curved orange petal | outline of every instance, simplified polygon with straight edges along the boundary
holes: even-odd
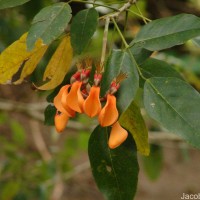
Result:
[[[101,111],[100,111],[98,119],[101,126],[106,127],[104,126],[109,126],[116,122],[118,118],[119,113],[118,112],[117,108],[116,107],[116,97],[114,95],[108,94],[107,97],[107,101],[105,105]]]
[[[58,111],[59,110],[61,112],[66,113],[66,111],[62,104],[61,105],[61,100],[62,96],[65,91],[68,91],[68,89],[70,86],[71,85],[66,85],[62,87],[56,96],[55,96],[53,101],[54,105]]]
[[[78,93],[81,87],[82,83],[83,82],[77,81],[73,83],[71,89],[69,93],[66,97],[66,101],[65,101],[67,106],[71,108],[73,110],[77,112],[82,113],[83,111],[79,104],[79,100],[80,96],[78,99]]]
[[[81,88],[80,86],[77,92],[78,103],[79,107],[83,113],[83,105],[85,100],[84,99],[82,95]]]
[[[84,112],[90,117],[94,117],[94,116],[98,115],[101,109],[101,105],[99,97],[100,91],[100,87],[92,86],[90,90],[89,96],[88,96],[83,105]]]
[[[70,117],[74,117],[75,115],[75,111],[70,108],[67,103],[66,100],[69,93],[68,90],[69,86],[66,90],[64,90],[63,94],[62,92],[61,103],[63,107],[66,111]]]
[[[58,133],[62,132],[65,128],[68,122],[69,118],[69,116],[65,113],[64,113],[57,111],[55,116],[54,119],[56,129]]]
[[[121,126],[118,121],[112,126],[112,127],[108,143],[108,146],[112,149],[116,148],[117,147],[123,143],[126,139],[128,136],[128,132],[123,128]]]

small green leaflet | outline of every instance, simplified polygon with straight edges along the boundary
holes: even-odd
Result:
[[[44,113],[45,119],[44,124],[49,126],[53,126],[54,124],[54,119],[56,112],[56,108],[52,105],[48,105],[45,110]]]
[[[129,55],[126,51],[118,50],[113,50],[110,56],[109,57],[105,67],[105,71],[103,75],[101,87],[101,96],[104,96],[108,90],[113,79],[116,78],[119,73],[122,72],[127,74],[127,78],[121,82],[120,87],[117,93],[117,106],[119,111],[122,112],[127,109],[127,108],[134,98],[139,87],[139,78],[137,70]]]
[[[41,10],[34,18],[32,22],[32,25],[29,31],[27,39],[27,46],[28,50],[31,50],[34,46],[35,43],[38,38],[41,38],[44,44],[49,44],[63,33],[67,26],[72,16],[71,14],[71,10],[70,6],[66,3],[56,3],[51,6],[46,7]]]
[[[93,8],[89,9],[86,9],[79,12],[73,19],[71,26],[71,43],[74,50],[76,54],[81,54],[82,52],[88,44],[91,38],[96,30],[98,22],[98,18],[99,16],[97,11]]]

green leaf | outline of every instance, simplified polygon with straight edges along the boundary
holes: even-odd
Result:
[[[25,3],[31,0],[0,0],[0,9],[3,9],[13,7],[24,4]]]
[[[121,125],[122,126],[132,134],[134,139],[136,143],[137,148],[140,153],[144,155],[149,155],[148,133],[145,123],[141,114],[140,109],[133,101],[130,105],[126,111],[121,114],[119,121]]]
[[[50,105],[48,105],[45,110],[44,115],[45,115],[45,119],[44,124],[46,125],[50,125],[48,126],[54,125],[54,117],[56,113],[56,108],[54,106]]]
[[[98,22],[98,16],[99,18],[98,12],[93,8],[89,8],[91,9],[86,9],[79,12],[73,19],[71,26],[71,40],[72,46],[75,52],[75,53],[80,54],[85,48],[88,44],[96,29]]]
[[[71,18],[71,10],[70,6],[66,3],[56,3],[51,6],[46,7],[41,10],[34,18],[32,22],[32,25],[29,31],[27,39],[27,46],[28,50],[31,50],[34,46],[35,43],[38,38],[41,38],[44,44],[49,44],[63,33],[69,22]]]
[[[135,38],[131,43],[131,45],[139,45],[142,47],[152,51],[156,51],[172,47],[173,46],[182,44],[188,40],[198,36],[200,35],[200,18],[190,14],[181,14],[174,16],[155,20],[142,27],[142,28]]]
[[[156,59],[152,58],[148,58],[140,67],[141,71],[143,75],[146,79],[153,77],[173,77],[181,79],[183,79],[179,73],[167,63],[163,61]],[[141,78],[140,81],[140,86],[144,87],[143,86],[145,81]]]
[[[191,86],[185,82],[179,79],[175,78],[163,78],[151,78],[146,81],[144,88],[144,104],[147,111],[150,116],[157,121],[161,123],[164,127],[170,131],[175,133],[183,138],[192,145],[196,147],[200,148],[200,125],[199,121],[200,117],[200,94]]]
[[[149,57],[152,53],[152,52],[139,46],[140,45],[135,45],[130,48],[131,52],[133,55],[138,65],[141,65],[148,57],[149,59]]]
[[[93,175],[98,186],[101,192],[103,193],[107,200],[133,200],[136,191],[137,185],[139,167],[138,166],[136,151],[134,142],[130,134],[125,142],[117,148],[113,150],[109,149],[107,144],[109,135],[111,129],[109,127],[103,128],[98,125],[90,136],[88,149],[90,162],[92,170]]]
[[[156,180],[159,176],[161,172],[163,164],[163,155],[162,148],[160,146],[152,144],[150,150],[151,148],[150,155],[148,157],[144,157],[142,158],[144,171],[145,171],[150,180]]]
[[[122,112],[127,109],[127,108],[135,96],[139,86],[139,78],[137,70],[129,55],[126,51],[118,50],[113,50],[110,56],[109,57],[105,67],[105,71],[103,75],[101,87],[101,96],[104,96],[109,89],[110,85],[114,78],[116,78],[120,71],[127,73],[128,77],[124,80],[121,82],[117,97],[117,105],[119,112]]]

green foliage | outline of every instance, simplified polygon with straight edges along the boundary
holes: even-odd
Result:
[[[93,8],[89,9],[88,9],[80,11],[73,19],[71,26],[71,43],[74,50],[76,54],[81,54],[82,52],[88,44],[91,38],[96,30],[98,22],[98,12]]]
[[[149,115],[160,123],[166,128],[170,131],[174,132],[182,137],[188,142],[194,146],[200,148],[200,125],[199,121],[200,117],[200,94],[191,86],[185,82],[179,79],[175,78],[162,78],[156,77],[158,78],[151,78],[146,81],[144,88],[144,104],[147,111]]]
[[[110,85],[114,78],[118,76],[120,72],[126,73],[127,74],[127,78],[121,82],[120,86],[120,90],[118,91],[118,95],[117,106],[120,112],[121,112],[125,111],[131,102],[134,98],[136,93],[139,86],[139,80],[138,73],[136,69],[136,67],[132,61],[129,55],[126,51],[118,50],[113,50],[110,56],[109,57],[105,67],[105,71],[103,75],[102,83],[101,88],[101,95],[104,96],[108,90]],[[128,86],[132,85],[131,86],[131,87]]]
[[[182,14],[174,16],[155,20],[142,27],[142,28],[135,38],[132,42],[131,44],[134,45],[138,45],[147,49],[151,51],[156,51],[172,47],[176,45],[178,45],[182,44],[188,40],[192,38],[196,37],[200,35],[200,19],[197,17],[193,15],[187,14]]]
[[[48,126],[54,125],[54,117],[56,113],[56,108],[54,106],[50,105],[48,105],[45,110],[44,114],[45,118],[44,123],[46,125],[50,125]]]
[[[98,125],[92,133],[89,141],[88,152],[93,175],[96,181],[97,185],[104,195],[106,199],[113,200],[121,200],[125,199],[128,200],[132,200],[135,194],[137,186],[137,182],[138,170],[139,170],[137,161],[136,150],[134,142],[130,134],[126,141],[119,147],[113,150],[109,149],[107,144],[110,131],[110,128],[103,128]]]
[[[156,59],[152,58],[149,58],[141,65],[140,66],[141,71],[143,75],[146,79],[153,77],[173,77],[177,78],[182,79],[181,75],[173,68],[167,63],[161,60]],[[145,80],[141,78],[140,81],[140,86],[143,87]]]
[[[144,62],[145,62],[146,59],[149,58],[149,57],[152,53],[153,52],[146,49],[136,45],[135,45],[131,47],[130,46],[130,50],[134,56],[135,59],[138,64],[140,65]]]
[[[31,0],[0,0],[0,9],[3,9],[13,7],[24,4],[25,3]]]
[[[100,86],[101,100],[104,101],[111,84],[121,72],[126,74],[127,78],[120,82],[120,87],[116,93],[117,107],[119,114],[118,120],[122,127],[128,131],[129,135],[125,142],[115,149],[109,149],[108,140],[112,127],[96,127],[90,137],[87,131],[80,131],[78,139],[74,136],[68,136],[67,140],[62,141],[62,148],[55,148],[50,162],[43,161],[38,153],[30,150],[27,144],[27,136],[21,123],[14,120],[8,120],[8,116],[0,113],[0,125],[7,124],[11,133],[9,137],[1,135],[0,140],[1,149],[0,157],[5,158],[0,167],[2,177],[0,181],[0,199],[21,199],[48,199],[53,184],[48,185],[49,181],[53,183],[52,179],[58,170],[62,175],[72,169],[69,160],[81,150],[85,150],[89,139],[88,152],[93,174],[98,187],[108,200],[133,200],[136,191],[139,167],[138,167],[136,146],[138,151],[144,155],[148,155],[151,149],[150,156],[142,159],[145,170],[150,179],[154,180],[158,178],[162,167],[162,150],[159,146],[151,145],[149,150],[148,133],[139,105],[143,103],[149,116],[170,131],[180,136],[195,147],[200,148],[200,94],[184,80],[187,75],[183,70],[190,65],[187,56],[180,58],[182,63],[175,63],[183,72],[183,77],[172,67],[170,62],[149,57],[154,57],[154,51],[166,49],[182,44],[191,39],[199,46],[200,24],[200,18],[190,14],[183,14],[151,21],[143,16],[138,6],[142,5],[142,13],[146,5],[144,1],[133,8],[128,8],[146,23],[129,45],[126,41],[126,31],[132,25],[125,26],[123,34],[111,15],[121,15],[121,10],[113,7],[112,12],[100,17],[97,11],[95,0],[92,8],[81,10],[72,18],[71,4],[60,2],[46,7],[36,14],[26,38],[26,34],[19,40],[10,45],[0,56],[0,82],[5,83],[22,70],[21,81],[33,72],[46,50],[49,45],[56,40],[62,40],[59,46],[51,58],[48,66],[44,70],[43,80],[52,79],[37,89],[51,89],[56,88],[46,99],[51,102],[62,86],[70,82],[70,78],[75,71],[66,74],[71,66],[73,53],[77,56],[74,60],[91,55],[95,57],[95,53],[100,51],[97,46],[109,47],[102,50],[109,50],[108,56],[102,54],[98,60],[106,60],[105,65],[103,76]],[[54,125],[54,117],[57,109],[52,105],[48,105],[45,111],[45,125]],[[101,26],[97,27],[99,20],[109,17],[114,23],[115,29],[111,30],[108,23],[109,31],[108,37]],[[29,1],[27,0],[0,0],[0,9],[17,6]],[[0,19],[0,24],[7,29],[0,36],[4,39],[7,34],[11,37],[15,29],[6,25],[6,19]],[[199,68],[195,68],[196,77],[188,78],[195,88],[200,89],[200,83],[198,79]],[[143,91],[144,100],[135,105],[135,97],[139,89]],[[95,67],[93,66],[89,82],[91,87],[94,82]],[[87,86],[83,84],[81,90],[85,94],[84,99],[89,94]],[[12,41],[10,40],[0,42],[0,49]],[[99,2],[109,9],[112,5],[105,1]],[[121,36],[124,48],[119,48],[119,38]],[[86,127],[92,125],[82,119],[75,118],[83,121]],[[14,14],[9,11],[13,19],[20,14]],[[130,16],[126,18],[121,25],[125,25]],[[119,34],[119,37],[115,37],[116,29]],[[31,51],[35,45],[37,51]],[[109,105],[108,110],[116,105]],[[22,24],[27,21],[22,18]],[[26,30],[27,23],[22,29]],[[158,59],[161,54],[157,52]],[[103,20],[101,25],[107,20]],[[114,50],[110,47],[115,46]]]
[[[70,6],[66,3],[57,3],[50,6],[46,7],[39,12],[34,18],[32,22],[32,25],[29,31],[29,33],[27,39],[27,46],[28,50],[31,50],[34,46],[34,45],[37,40],[37,39],[41,38],[44,44],[49,44],[63,33],[69,22],[71,18],[71,10]]]

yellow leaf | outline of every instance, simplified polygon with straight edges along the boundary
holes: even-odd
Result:
[[[27,49],[26,43],[27,33],[26,33],[22,35],[20,39],[16,41],[4,50],[0,56],[0,83],[5,83],[9,80],[11,80],[12,76],[18,71],[23,62],[29,59],[36,53],[42,49],[48,48],[47,47],[47,46],[43,44],[41,39],[40,39],[37,41],[33,50],[29,52]],[[25,77],[25,75],[22,76]]]
[[[43,48],[39,49],[36,53],[32,55],[28,61],[26,61],[26,62],[21,73],[20,78],[20,79],[13,83],[15,84],[19,84],[23,81],[25,77],[31,74],[35,69],[43,56],[46,51],[48,47],[49,46],[44,46]]]
[[[45,81],[47,77],[52,79],[50,81],[39,87],[38,88],[38,89],[43,90],[49,90],[54,88],[60,84],[61,84],[71,64],[73,55],[73,52],[70,41],[70,37],[68,36],[66,36],[61,42],[55,52],[50,61],[51,62],[49,62],[44,74],[43,78]]]

